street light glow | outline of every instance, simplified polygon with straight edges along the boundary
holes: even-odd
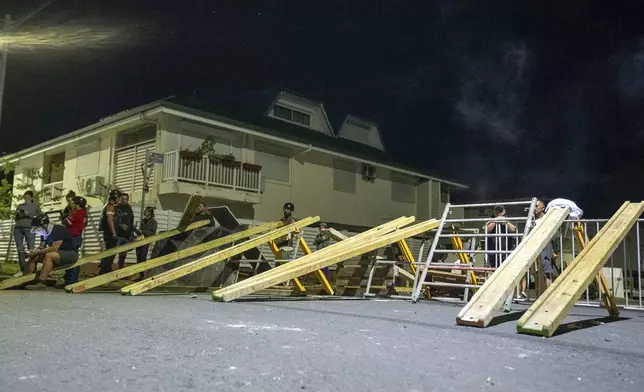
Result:
[[[141,35],[130,26],[99,26],[93,25],[78,25],[35,27],[28,30],[23,28],[18,32],[11,32],[0,35],[0,47],[7,44],[12,51],[21,50],[27,50],[54,49],[58,50],[71,49],[97,49],[109,46],[125,45],[130,46],[140,41]]]

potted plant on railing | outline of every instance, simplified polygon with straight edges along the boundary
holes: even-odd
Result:
[[[194,162],[200,162],[202,159],[204,154],[202,153],[201,149],[192,150],[188,149],[181,149],[179,152],[180,159],[182,160]]]

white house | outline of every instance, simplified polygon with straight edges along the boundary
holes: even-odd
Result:
[[[16,163],[15,181],[27,181],[26,172],[36,169],[42,172],[42,181],[32,184],[36,188],[47,188],[59,196],[70,190],[86,196],[93,207],[100,207],[108,188],[113,186],[130,193],[132,205],[140,205],[143,188],[142,166],[149,151],[163,154],[163,163],[152,164],[152,175],[144,204],[181,212],[190,194],[198,192],[203,194],[210,205],[227,205],[239,218],[268,221],[281,217],[281,206],[289,200],[296,205],[296,216],[319,215],[323,221],[346,227],[369,227],[402,215],[415,215],[419,219],[437,218],[454,190],[467,189],[464,185],[407,166],[387,153],[377,124],[348,114],[337,130],[332,126],[322,103],[286,91],[263,91],[241,97],[229,97],[209,102],[174,97],[157,101],[107,117],[94,124],[46,142],[12,154],[7,158]],[[197,156],[194,152],[209,135],[215,139],[215,153],[228,156]],[[45,209],[59,209],[63,202],[46,198],[43,202]]]

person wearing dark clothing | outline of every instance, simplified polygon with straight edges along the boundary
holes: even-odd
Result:
[[[316,248],[316,251],[318,251],[325,248],[331,244],[331,238],[329,234],[328,227],[326,223],[320,223],[319,227],[319,231],[314,240],[314,244]],[[322,269],[324,273],[327,278],[329,277],[328,270],[328,266]]]
[[[120,201],[116,208],[117,220],[117,246],[121,246],[133,241],[135,237],[134,214],[129,202],[129,195],[126,193],[122,193],[121,196]],[[127,255],[127,251],[119,254],[118,265],[120,269],[124,268]]]
[[[155,235],[157,231],[157,223],[154,216],[154,207],[146,207],[144,211],[144,217],[141,222],[138,230],[136,230],[137,234],[142,235],[145,237],[149,237]],[[150,244],[146,244],[136,248],[137,263],[145,262],[147,258],[149,250]],[[141,272],[139,275],[139,280],[143,279],[145,273]]]
[[[275,240],[275,245],[281,250],[287,253],[293,252],[294,247],[298,244],[294,244],[294,240],[298,233],[299,232],[292,232]],[[284,226],[294,223],[297,219],[295,218],[293,214],[295,208],[292,202],[286,202],[283,207],[283,217],[280,219]]]
[[[73,198],[76,197],[75,192],[70,190],[65,197],[67,204],[64,209],[60,213],[60,222],[64,225],[69,228],[65,223],[65,221],[71,214],[74,208],[73,205]],[[70,284],[77,282],[80,274],[80,266],[75,268],[66,270],[64,276],[65,285]],[[72,283],[66,283],[70,281]]]
[[[115,189],[115,190],[110,191],[108,203],[106,205],[103,209],[99,228],[103,233],[103,238],[106,250],[111,249],[117,246],[117,225],[118,225],[116,213],[116,207],[121,196],[121,192]],[[101,260],[100,265],[99,274],[104,274],[112,271],[112,266],[115,256],[114,254]]]
[[[34,195],[32,191],[26,191],[23,196],[24,202],[18,205],[15,213],[14,238],[18,253],[18,258],[20,270],[14,277],[22,276],[26,268],[24,243],[26,240],[27,246],[27,250],[30,251],[35,248],[35,237],[31,230],[32,219],[41,213],[40,207],[34,201]]]
[[[207,205],[204,203],[200,203],[196,211],[196,213],[193,219],[192,218],[192,223],[202,220],[207,220],[210,222],[207,226],[211,227],[216,225],[215,219],[214,218],[208,209]]]
[[[78,260],[78,254],[71,233],[67,227],[60,225],[56,225],[50,222],[47,214],[41,214],[32,219],[32,230],[43,237],[45,248],[31,251],[28,255],[29,259],[27,270],[28,273],[35,273],[39,262],[43,264],[39,280],[34,284],[26,287],[30,289],[39,289],[45,287],[45,282],[51,272],[55,266],[66,266],[71,265]]]
[[[486,224],[485,233],[493,235],[487,238],[487,251],[511,251],[516,245],[516,237],[510,237],[504,235],[517,233],[517,229],[515,225],[505,220],[506,212],[504,206],[498,206],[494,208],[494,214],[493,219]],[[497,268],[503,263],[509,254],[507,253],[491,253],[488,257],[488,263]]]

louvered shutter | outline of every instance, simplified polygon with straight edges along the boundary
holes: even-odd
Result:
[[[127,192],[142,190],[143,184],[143,178],[141,170],[141,166],[145,161],[145,154],[149,151],[154,151],[155,147],[155,140],[120,149],[116,151],[115,174],[115,186],[122,191]],[[156,174],[153,170],[150,179],[150,184],[154,183],[154,178]]]

